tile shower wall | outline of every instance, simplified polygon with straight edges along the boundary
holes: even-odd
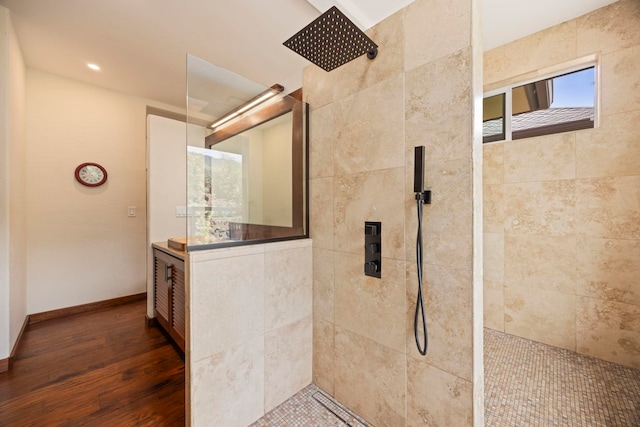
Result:
[[[592,54],[600,55],[601,114],[599,128],[501,143],[484,145],[485,325],[491,328],[636,368],[640,367],[640,118],[640,31],[640,1],[622,0],[609,6],[485,53],[485,85],[496,87],[503,80]]]
[[[473,363],[473,315],[472,162],[473,74],[477,56],[472,48],[472,0],[451,2],[418,0],[367,31],[369,36],[381,47],[374,62],[362,57],[329,73],[311,65],[304,72],[304,94],[310,106],[310,214],[314,264],[314,329],[313,377],[316,384],[376,426],[471,426],[473,421]],[[413,189],[413,148],[419,145],[426,145],[426,185],[433,190],[433,203],[424,208],[426,310],[430,327],[430,345],[427,357],[418,355],[413,336],[413,315],[416,293],[415,234],[418,227]],[[382,221],[382,279],[365,277],[363,271],[364,221]]]
[[[287,242],[194,252],[190,252],[188,299],[189,303],[187,369],[187,392],[190,426],[246,427],[308,385],[312,379],[312,249],[310,239]]]

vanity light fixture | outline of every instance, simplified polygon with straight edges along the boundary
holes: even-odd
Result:
[[[209,128],[214,129],[218,128],[244,113],[272,98],[283,91],[285,88],[277,83],[270,88],[243,104],[228,112],[215,122],[209,125]]]
[[[99,66],[93,63],[87,63],[87,67],[95,71],[99,71],[102,69]]]

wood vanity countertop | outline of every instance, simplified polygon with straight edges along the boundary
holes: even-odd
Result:
[[[158,242],[156,243],[152,243],[152,247],[184,261],[186,257],[186,252],[182,251],[179,251],[169,247],[167,243],[165,242]]]

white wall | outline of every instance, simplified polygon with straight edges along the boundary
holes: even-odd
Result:
[[[10,163],[8,157],[8,100],[6,96],[1,96],[0,101],[0,206],[0,338],[0,359],[6,359],[10,352],[9,329],[9,238],[9,172],[8,167]],[[9,82],[7,70],[8,66],[8,42],[9,14],[7,9],[0,7],[0,81],[2,87],[2,94],[8,93]]]
[[[10,341],[13,347],[17,339],[25,320],[27,304],[26,299],[26,264],[27,260],[26,195],[26,146],[25,101],[26,69],[17,37],[10,21],[9,56],[9,79],[11,83],[9,89],[9,158],[11,162],[10,173],[10,256],[10,334]]]
[[[150,115],[148,119],[148,205],[149,213],[148,217],[149,237],[149,243],[164,241],[172,237],[186,237],[186,217],[176,217],[176,206],[186,206],[186,123],[168,118]]]
[[[8,10],[0,6],[0,85],[4,96],[0,97],[0,195],[0,359],[5,359],[10,355],[26,316],[26,259],[25,184],[26,175],[25,170],[26,153],[25,146],[25,106],[24,102],[25,80],[25,67],[18,41],[12,26]]]
[[[28,251],[27,277],[28,281],[28,313],[35,313],[144,292],[146,271],[146,179],[145,166],[146,106],[155,104],[142,99],[35,70],[27,69],[27,207]],[[97,188],[84,187],[74,180],[74,171],[77,165],[84,162],[96,162],[106,167],[109,177],[107,183]],[[127,217],[127,206],[137,206],[137,217]]]
[[[164,242],[173,237],[187,237],[187,217],[176,217],[176,206],[182,206],[186,208],[187,202],[187,129],[189,133],[189,144],[204,147],[205,130],[203,127],[164,117],[149,115],[147,119],[147,162],[148,167],[147,178],[147,205],[148,209],[147,222],[147,249],[152,243]],[[148,250],[147,257],[147,315],[154,318],[153,255],[152,250]]]

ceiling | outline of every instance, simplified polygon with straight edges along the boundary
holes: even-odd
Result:
[[[185,97],[186,54],[191,54],[250,79],[265,87],[278,83],[284,85],[288,93],[301,86],[302,69],[310,63],[281,44],[319,15],[321,10],[336,4],[364,30],[413,0],[181,0],[3,0],[0,4],[8,8],[28,67],[183,108]],[[617,0],[483,0],[484,46],[486,50],[599,8]],[[86,63],[96,63],[103,68],[98,73],[87,68]]]

